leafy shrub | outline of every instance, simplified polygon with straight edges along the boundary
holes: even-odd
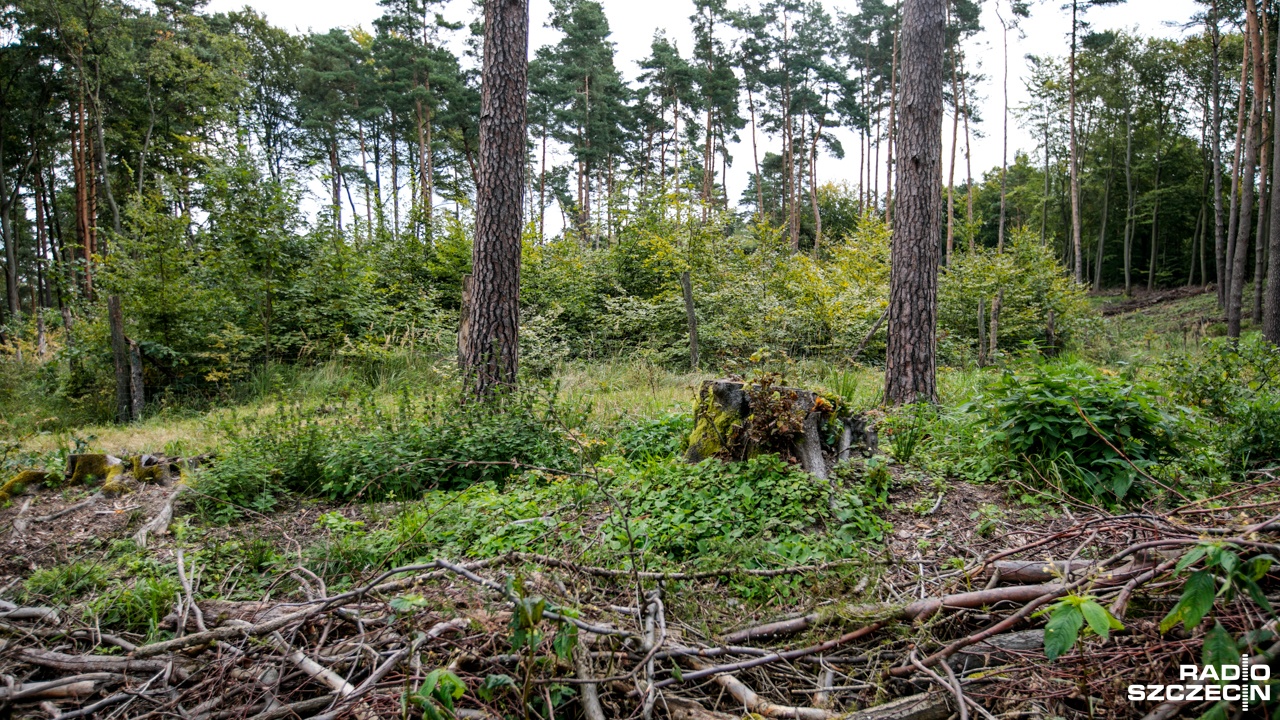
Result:
[[[388,410],[369,398],[353,406],[286,407],[269,417],[228,422],[229,447],[215,466],[198,476],[197,486],[203,497],[196,501],[207,515],[229,520],[246,507],[263,513],[274,508],[282,495],[289,491],[338,499],[414,498],[429,488],[458,489],[483,481],[501,484],[527,466],[564,471],[578,469],[581,448],[569,437],[578,421],[549,395],[523,390],[489,403],[461,403],[449,397],[434,397],[418,403],[403,394],[398,409]]]
[[[851,551],[853,540],[865,538],[865,534],[813,536],[814,529],[841,521],[840,512],[865,503],[840,493],[832,510],[832,486],[785,462],[775,455],[760,455],[740,463],[723,463],[713,458],[693,466],[671,458],[613,468],[618,475],[616,497],[628,513],[629,527],[615,516],[605,527],[607,547],[617,552],[626,552],[632,540],[644,549],[676,561],[700,560],[712,555],[757,563],[768,556],[784,556],[789,561],[803,561],[817,557],[839,556]],[[850,514],[844,521],[846,533],[858,529]]]
[[[1076,497],[1110,504],[1145,497],[1152,489],[1137,481],[1139,474],[1173,451],[1177,429],[1173,418],[1158,406],[1156,390],[1148,385],[1115,376],[1078,362],[1068,361],[1032,365],[1023,370],[1004,372],[977,401],[992,433],[991,440],[1001,444],[1009,455],[1029,463],[1040,476],[1057,478],[1064,484],[1061,489]]]
[[[1051,313],[1053,318],[1054,341],[1058,346],[1079,336],[1089,329],[1096,317],[1089,309],[1085,288],[1073,282],[1053,251],[1025,228],[1014,229],[1004,253],[987,248],[957,253],[953,262],[939,280],[938,300],[939,306],[940,350],[951,351],[950,361],[965,360],[955,356],[958,349],[964,346],[970,354],[975,351],[978,338],[978,302],[985,301],[984,321],[989,321],[991,299],[1003,291],[998,331],[999,345],[1003,349],[1017,348],[1031,341],[1042,347],[1050,342],[1047,332]]]
[[[104,589],[110,583],[110,573],[108,568],[100,564],[89,562],[78,562],[70,564],[37,570],[25,581],[24,589],[29,597],[59,604],[67,604],[84,595]]]
[[[1175,356],[1166,362],[1163,369],[1165,383],[1174,399],[1197,410],[1209,419],[1202,431],[1224,456],[1229,470],[1239,472],[1280,458],[1280,350],[1255,334],[1235,340],[1220,338],[1209,339],[1198,353]]]
[[[687,413],[666,413],[656,418],[628,421],[614,434],[614,441],[617,453],[631,460],[637,459],[671,457],[683,452],[693,427],[693,417]]]

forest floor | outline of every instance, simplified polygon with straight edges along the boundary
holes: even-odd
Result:
[[[240,419],[283,413],[278,395],[204,413],[164,413],[138,425],[70,428],[16,439],[11,455],[67,463],[70,448],[128,458],[149,454],[168,473],[144,483],[127,463],[114,493],[96,484],[32,485],[0,506],[0,717],[365,718],[658,717],[717,720],[749,714],[805,720],[921,720],[955,718],[1161,718],[1236,710],[1207,701],[1130,702],[1129,684],[1174,681],[1179,664],[1201,661],[1208,628],[1157,626],[1177,604],[1183,582],[1170,573],[1183,551],[1215,537],[1219,548],[1275,547],[1280,481],[1263,471],[1241,487],[1114,512],[1058,493],[1051,478],[985,483],[949,476],[930,464],[928,433],[916,457],[868,456],[824,487],[796,487],[788,471],[765,466],[760,475],[692,473],[658,451],[587,461],[581,471],[539,475],[537,483],[430,491],[420,499],[352,503],[293,493],[266,509],[221,506],[201,489],[203,469],[225,455]],[[558,392],[585,415],[582,433],[605,445],[626,432],[657,448],[689,427],[678,420],[706,375],[672,373],[646,364],[615,362],[560,371]],[[1101,367],[1142,366],[1217,333],[1213,295],[1184,293],[1106,313],[1091,353]],[[842,383],[850,400],[872,406],[880,379],[874,368],[845,368],[837,378],[818,362],[790,366],[792,384]],[[1238,603],[1216,614],[1217,625],[1276,651],[1272,627]],[[944,407],[970,401],[984,371],[954,370],[941,373]],[[346,381],[338,370],[322,368],[292,386],[293,396],[322,399]],[[1088,606],[1056,660],[1046,658],[1045,620],[1070,625],[1069,610]],[[1097,627],[1091,609],[1101,605],[1121,627]]]

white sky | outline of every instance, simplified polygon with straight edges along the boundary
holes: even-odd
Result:
[[[647,55],[655,30],[664,29],[686,56],[693,45],[689,17],[693,11],[692,0],[601,0],[613,31],[618,67],[631,80],[638,74],[637,63]],[[984,29],[966,48],[967,58],[986,79],[977,89],[974,103],[985,122],[975,130],[983,136],[973,138],[973,166],[975,177],[1001,162],[1002,49],[1000,27],[992,0],[985,0],[982,19]],[[381,12],[376,0],[210,0],[209,11],[228,11],[250,5],[265,15],[274,24],[296,32],[358,26],[370,28]],[[1026,54],[1065,55],[1068,46],[1069,8],[1064,12],[1060,0],[1033,3],[1030,18],[1022,22],[1022,38],[1016,31],[1009,33],[1009,76],[1010,108],[1015,108],[1027,99],[1022,79],[1027,73]],[[1177,37],[1200,7],[1192,0],[1129,0],[1128,4],[1090,9],[1085,17],[1094,30],[1127,29],[1146,35]],[[819,161],[819,175],[822,180],[856,180],[858,173],[857,141],[847,130],[841,137],[846,153],[844,160],[829,158]],[[738,147],[729,148],[735,162],[729,167],[729,193],[736,204],[745,187],[751,162],[749,127]],[[531,0],[531,52],[539,46],[555,42],[559,34],[544,26],[550,11],[550,0]],[[1011,118],[1010,163],[1016,150],[1035,148],[1035,140]],[[446,15],[454,21],[465,18],[471,0],[452,0]],[[824,0],[828,9],[857,10],[855,0]],[[762,140],[761,154],[778,143]],[[944,119],[944,131],[949,135],[951,122]],[[963,177],[963,164],[957,170],[957,179]]]

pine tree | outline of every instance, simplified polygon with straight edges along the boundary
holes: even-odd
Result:
[[[460,350],[464,367],[473,380],[472,391],[478,397],[490,397],[497,386],[515,386],[519,359],[519,297],[525,155],[529,17],[527,0],[486,0],[485,12],[475,236],[470,294],[466,302],[466,342]]]
[[[890,297],[885,382],[885,401],[898,404],[937,400],[936,371],[937,282],[941,208],[941,147],[946,4],[944,0],[905,0],[903,7],[901,82],[901,116],[899,128],[896,205],[891,254]]]

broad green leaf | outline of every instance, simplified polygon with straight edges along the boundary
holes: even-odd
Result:
[[[1188,552],[1181,558],[1176,567],[1176,572],[1181,572],[1203,557],[1204,557],[1208,549],[1205,545],[1198,545]]]
[[[1202,651],[1202,664],[1206,666],[1212,665],[1220,668],[1224,665],[1234,665],[1240,661],[1240,653],[1234,640],[1221,624],[1215,623],[1215,627],[1206,634]]]
[[[1044,641],[1045,656],[1052,661],[1069,650],[1074,646],[1080,630],[1085,622],[1079,607],[1065,603],[1060,603],[1054,608],[1046,625]]]
[[[1105,641],[1109,638],[1109,633],[1113,626],[1113,621],[1118,622],[1108,611],[1095,601],[1090,599],[1080,605],[1080,609],[1084,619],[1092,631]]]
[[[1198,626],[1203,618],[1213,606],[1216,588],[1216,583],[1212,575],[1206,570],[1194,572],[1187,580],[1181,597],[1175,606],[1160,624],[1160,630],[1163,634],[1181,621],[1187,630],[1191,630]]]

